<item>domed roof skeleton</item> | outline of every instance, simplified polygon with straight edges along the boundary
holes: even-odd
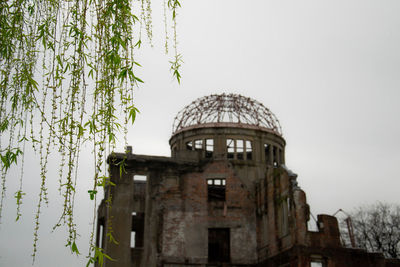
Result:
[[[230,126],[237,127],[248,126],[251,128],[258,128],[262,130],[270,131],[280,136],[282,136],[281,127],[277,118],[271,111],[256,100],[236,94],[223,94],[219,95],[212,95],[199,98],[180,111],[175,118],[173,125],[173,135],[188,128],[195,128],[205,126],[217,127],[220,126]]]

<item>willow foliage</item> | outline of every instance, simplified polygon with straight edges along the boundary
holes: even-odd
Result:
[[[46,181],[50,153],[58,152],[61,156],[59,168],[59,187],[64,203],[59,222],[55,227],[65,225],[68,229],[67,244],[73,252],[79,253],[75,242],[77,237],[76,226],[74,222],[74,202],[77,177],[77,169],[81,147],[84,142],[92,142],[94,159],[96,168],[93,180],[93,187],[89,192],[90,197],[96,204],[96,195],[98,188],[108,185],[110,181],[105,170],[105,158],[115,145],[117,135],[122,133],[126,144],[128,124],[134,122],[137,110],[133,103],[133,88],[143,81],[135,75],[140,64],[135,61],[135,52],[140,48],[142,41],[142,29],[152,41],[152,27],[151,0],[81,0],[69,1],[47,0],[12,0],[0,2],[0,134],[1,180],[0,221],[6,192],[7,173],[11,166],[18,162],[20,169],[20,188],[15,194],[17,206],[17,221],[21,215],[20,209],[24,195],[23,186],[24,174],[23,169],[25,146],[31,145],[40,159],[40,175],[41,179],[35,223],[33,256],[36,256],[40,215],[43,204],[48,202]],[[174,54],[171,63],[171,70],[176,79],[180,81],[179,68],[182,60],[176,49],[176,21],[177,11],[180,6],[179,0],[164,0],[165,48],[168,53],[168,17],[172,18],[171,24]],[[92,232],[89,263],[102,260],[105,256],[100,249],[95,247]]]

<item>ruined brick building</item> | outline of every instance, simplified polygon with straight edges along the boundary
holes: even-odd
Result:
[[[111,196],[111,208],[104,199],[98,210],[97,246],[101,247],[114,261],[107,260],[103,266],[127,267],[234,266],[300,266],[304,267],[359,266],[400,266],[393,261],[385,260],[381,253],[367,253],[362,250],[342,247],[337,219],[327,215],[318,215],[318,231],[309,231],[306,224],[310,217],[305,192],[298,186],[297,175],[285,166],[285,143],[278,120],[270,111],[257,101],[238,95],[227,95],[223,94],[204,97],[193,102],[181,111],[175,119],[172,136],[170,140],[171,157],[136,155],[129,149],[124,153],[113,153],[109,158],[111,180],[115,185],[106,187],[105,199]],[[110,231],[119,244],[109,242],[108,235]],[[125,170],[120,168],[122,162]]]

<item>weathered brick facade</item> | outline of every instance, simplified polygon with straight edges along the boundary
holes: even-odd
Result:
[[[277,131],[256,125],[224,122],[220,123],[202,123],[177,130],[170,139],[172,157],[136,155],[129,152],[112,154],[109,159],[111,181],[116,185],[107,187],[105,197],[98,211],[99,220],[97,242],[114,261],[106,260],[104,267],[200,266],[289,266],[293,267],[336,266],[400,266],[399,261],[386,261],[380,253],[367,253],[361,249],[342,248],[337,218],[327,215],[318,215],[319,232],[308,232],[309,209],[305,194],[297,184],[297,176],[285,166],[285,141]],[[118,243],[109,242],[110,233]],[[144,175],[146,179],[136,180],[137,175]],[[126,170],[120,169],[122,160]]]

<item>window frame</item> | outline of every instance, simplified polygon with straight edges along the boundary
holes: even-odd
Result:
[[[229,137],[225,139],[226,155],[227,159],[236,160],[253,160],[253,140],[250,139]],[[249,148],[247,145],[250,144]]]

